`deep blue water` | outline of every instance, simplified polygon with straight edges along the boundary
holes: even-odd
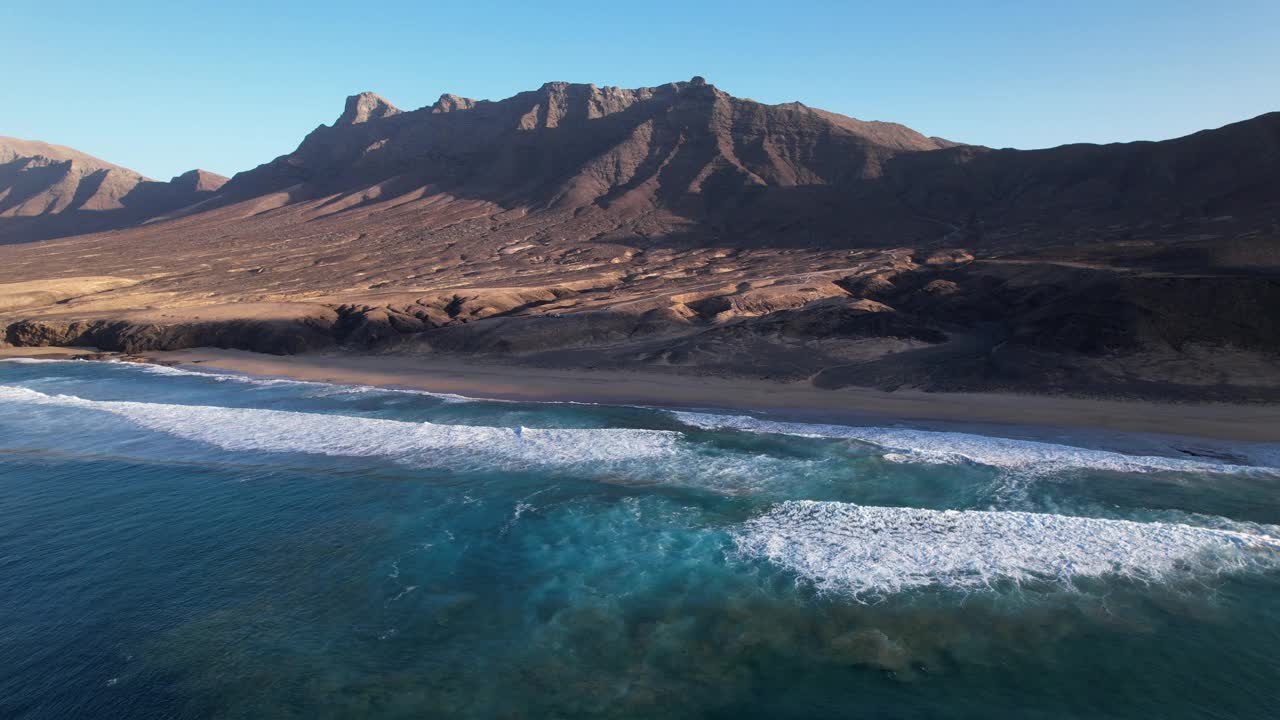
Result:
[[[598,406],[480,402],[414,392],[209,375],[127,364],[0,362],[0,718],[548,717],[675,718],[1259,718],[1280,716],[1280,481],[1276,448],[1250,447],[1228,461],[1192,456],[1148,439],[1149,455],[895,427],[805,426],[750,418]]]

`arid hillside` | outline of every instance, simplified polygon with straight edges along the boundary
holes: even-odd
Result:
[[[928,137],[898,124],[855,120],[795,103],[771,106],[735,97],[698,79],[635,90],[555,83],[493,103],[446,95],[430,107],[404,112],[371,92],[351,97],[337,121],[309,133],[296,150],[226,182],[187,182],[203,198],[118,229],[53,240],[14,236],[0,251],[0,319],[12,344],[82,344],[129,351],[210,345],[286,353],[335,348],[376,352],[459,353],[505,361],[809,379],[820,385],[1014,390],[1177,398],[1275,400],[1280,390],[1280,112],[1167,142],[1069,146],[1037,151],[995,150]]]
[[[226,178],[203,170],[191,170],[166,182],[152,181],[131,170],[117,166],[70,148],[40,142],[0,137],[0,243],[29,241],[130,226],[200,202],[209,198],[226,182]]]

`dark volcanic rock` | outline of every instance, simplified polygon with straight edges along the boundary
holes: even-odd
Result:
[[[335,344],[331,329],[318,323],[252,320],[196,322],[167,325],[121,321],[72,321],[26,320],[9,325],[6,332],[6,342],[19,347],[42,346],[86,346],[114,352],[134,353],[159,350],[174,350],[198,347],[215,347],[283,355],[321,349]]]
[[[352,125],[385,118],[400,113],[401,111],[379,95],[371,92],[364,92],[347,98],[346,105],[343,113],[338,119],[335,125]]]

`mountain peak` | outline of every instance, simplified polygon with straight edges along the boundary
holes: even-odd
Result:
[[[475,100],[448,93],[444,93],[431,107],[431,111],[437,114],[469,109],[476,104]]]
[[[377,94],[365,93],[348,98],[345,113],[334,126],[308,136],[294,152],[235,177],[222,191],[230,196],[245,197],[301,185],[305,192],[334,192],[391,180],[404,185],[449,187],[536,205],[556,203],[558,207],[602,207],[625,199],[628,208],[680,206],[682,213],[701,203],[719,207],[757,186],[831,185],[880,176],[887,161],[898,153],[938,149],[940,144],[902,126],[861,121],[796,105],[776,107],[730,96],[699,76],[654,87],[628,88],[556,81],[502,100],[481,102],[446,93],[428,108],[402,114],[390,123],[371,122],[401,113]]]
[[[51,163],[63,163],[80,174],[85,174],[105,170],[135,176],[140,180],[145,179],[139,173],[110,163],[73,148],[32,140],[27,140],[10,137],[0,137],[0,163],[5,163],[20,159],[25,159],[36,165],[45,165]]]
[[[19,242],[127,227],[196,203],[213,194],[227,180],[223,177],[203,170],[191,170],[166,183],[150,180],[135,171],[110,163],[73,148],[32,140],[0,137],[0,244]]]
[[[384,98],[375,93],[367,91],[347,97],[344,111],[335,124],[340,125],[352,125],[392,116],[402,112]]]
[[[193,192],[215,192],[228,181],[227,177],[201,169],[193,169],[172,178],[169,183],[174,187]]]

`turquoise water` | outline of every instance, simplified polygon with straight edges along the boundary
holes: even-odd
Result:
[[[0,718],[261,718],[265,717],[704,718],[1276,717],[1280,703],[1280,478],[1277,448],[1251,446],[1192,455],[1147,437],[1142,456],[1059,444],[906,428],[803,425],[743,417],[598,406],[481,402],[424,393],[222,376],[135,365],[67,362],[0,362]]]

